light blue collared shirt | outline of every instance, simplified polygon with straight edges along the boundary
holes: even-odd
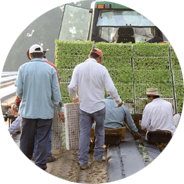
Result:
[[[17,87],[16,92],[20,99],[22,99],[19,110],[19,115],[23,117],[23,118],[34,119],[52,119],[54,115],[54,105],[56,106],[59,112],[62,112],[62,104],[60,90],[57,76],[56,71],[53,67],[46,63],[41,59],[37,58],[35,58],[30,62],[26,63],[21,66],[20,65],[17,81],[16,79],[15,86]],[[61,108],[59,104],[59,103],[61,103]]]
[[[129,128],[133,134],[137,134],[138,132],[138,130],[135,125],[130,113],[127,108],[123,104],[122,106],[117,108],[115,107],[116,105],[115,101],[110,96],[105,99],[106,105],[106,114],[104,124],[105,129],[117,129],[122,127],[125,126],[123,122],[124,121]]]

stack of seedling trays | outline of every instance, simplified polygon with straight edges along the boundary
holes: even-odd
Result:
[[[179,63],[179,61],[175,52],[172,46],[170,49],[170,51],[171,65],[173,73],[173,77],[174,87],[175,95],[176,101],[175,99],[176,104],[177,112],[180,113],[182,112],[184,97],[184,90],[183,79],[181,67]]]
[[[162,98],[170,102],[173,106],[173,113],[181,113],[183,104],[184,94],[183,78],[178,59],[172,47],[167,43],[137,43],[133,44],[129,43],[126,44],[108,43],[101,42],[94,45],[94,42],[88,41],[77,41],[73,42],[65,41],[60,41],[56,40],[56,59],[55,63],[58,69],[61,83],[61,92],[63,105],[73,102],[69,95],[67,88],[71,79],[73,71],[76,65],[85,61],[88,57],[90,50],[94,47],[101,49],[104,56],[102,60],[102,63],[107,69],[119,94],[125,105],[132,114],[142,114],[146,104],[149,102],[145,95],[147,88],[158,88],[159,93],[162,94]],[[67,140],[71,139],[69,132],[73,132],[73,129],[78,130],[78,118],[76,122],[72,120],[73,124],[72,125],[69,119],[65,124],[66,132],[68,131]],[[76,146],[69,144],[73,141],[68,141],[67,145],[68,149]],[[72,118],[75,113],[74,114],[70,114]],[[76,136],[80,135],[77,132]],[[75,114],[78,114],[77,110]],[[107,95],[106,91],[105,98]]]
[[[104,55],[102,62],[102,63],[107,69],[119,94],[124,103],[131,113],[135,112],[134,111],[133,106],[134,95],[133,94],[133,78],[132,57],[132,47],[131,43],[127,44],[119,44],[115,43],[109,44],[102,42],[98,43],[96,43],[96,48],[98,48],[103,51],[103,55]]]
[[[61,85],[61,89],[62,101],[65,105],[65,103],[70,103],[73,101],[72,100],[69,96],[68,90],[67,88],[70,82],[72,76],[73,70],[75,67],[77,65],[85,61],[88,57],[88,55],[93,46],[93,42],[89,41],[82,42],[80,41],[71,42],[67,41],[60,41],[56,40],[56,58],[55,63],[58,69]]]
[[[143,110],[148,102],[148,100],[145,95],[147,88],[158,88],[160,94],[162,94],[162,98],[172,103],[173,107],[174,113],[181,112],[183,103],[183,79],[178,59],[172,47],[167,43],[146,43],[140,42],[133,44],[129,43],[123,44],[99,42],[95,46],[103,51],[103,58],[102,63],[108,70],[121,98],[131,113],[142,114]],[[67,87],[70,82],[73,70],[76,65],[86,60],[90,51],[94,45],[94,42],[88,41],[77,41],[73,42],[65,41],[60,41],[56,40],[56,60],[55,62],[58,69],[61,81],[61,91],[63,103],[69,103],[73,102],[69,95]],[[175,98],[177,99],[175,103]]]
[[[135,114],[137,114],[142,113],[148,101],[144,94],[146,93],[147,88],[158,88],[159,93],[162,94],[162,98],[172,103],[173,104],[173,108],[175,111],[174,106],[173,88],[172,79],[172,74],[169,59],[170,61],[169,52],[169,44],[167,43],[161,44],[163,43],[151,43],[153,44],[147,43],[137,43],[133,45],[133,67],[134,85],[135,101],[134,105],[135,109]]]

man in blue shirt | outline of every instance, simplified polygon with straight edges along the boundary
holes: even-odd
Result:
[[[141,138],[141,134],[139,134],[137,127],[135,125],[130,113],[127,108],[123,105],[121,107],[117,108],[116,107],[115,108],[116,104],[112,97],[108,95],[109,96],[105,99],[106,107],[106,114],[104,124],[105,129],[114,129],[123,128],[121,127],[125,126],[123,121],[125,121],[126,124],[133,135],[135,139],[140,138]]]
[[[52,119],[54,115],[54,105],[56,106],[58,111],[59,119],[64,121],[64,115],[62,112],[62,106],[60,90],[57,76],[56,71],[53,67],[46,63],[42,60],[43,54],[43,48],[39,45],[36,44],[31,46],[29,51],[31,59],[31,62],[26,63],[21,66],[20,65],[18,77],[15,84],[17,88],[16,92],[19,98],[22,99],[21,104],[19,110],[19,114],[22,118],[22,132],[20,140],[20,149],[30,160],[32,157],[34,146],[35,130],[36,132],[37,144],[34,156],[35,164],[46,171],[47,165],[46,166],[47,158],[47,147],[52,123]]]

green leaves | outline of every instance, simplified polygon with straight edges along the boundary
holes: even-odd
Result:
[[[120,56],[127,57],[131,57],[133,53],[132,52],[132,47],[131,43],[123,44],[124,43],[117,44],[119,43],[108,43],[108,44],[104,42],[98,42],[100,43],[96,43],[96,48],[97,48],[103,51],[103,55],[106,56],[116,56],[114,57]]]
[[[77,65],[85,61],[88,57],[88,55],[93,46],[93,42],[89,41],[74,41],[76,42],[64,41],[57,40],[55,41],[56,47],[56,58],[55,63],[58,69],[60,79],[61,83],[61,88],[62,102],[65,103],[72,103],[72,99],[69,97],[69,93],[67,87],[68,86],[72,76],[73,70],[75,67]]]
[[[179,61],[175,52],[172,46],[171,48],[171,58],[172,68],[174,76],[174,86],[176,94],[176,100],[178,112],[181,113],[182,111],[184,99],[184,90],[183,79],[181,67]]]
[[[169,55],[169,44],[167,43],[161,44],[163,43],[151,43],[151,44],[147,42],[146,43],[142,42],[138,42],[134,44],[133,43],[133,48],[134,56],[140,56],[138,57],[142,56],[153,57],[151,56],[158,57],[168,57]]]
[[[64,55],[88,55],[90,51],[92,48],[94,42],[88,41],[76,41],[72,42],[68,41],[55,40],[56,48],[56,59],[57,57],[57,56]]]
[[[171,71],[169,70],[134,70],[134,82],[137,83],[147,84],[147,83],[151,84],[155,84],[159,83],[162,84],[167,85],[167,83],[171,83]]]
[[[123,101],[127,103],[128,102],[133,102],[133,85],[131,84],[122,83],[118,82],[119,83],[115,83],[115,86],[118,92],[118,93]]]
[[[141,42],[133,44],[129,43],[125,44],[98,42],[95,47],[101,49],[103,53],[102,63],[107,69],[122,100],[126,103],[134,103],[135,113],[142,113],[143,110],[146,104],[144,95],[142,95],[146,93],[147,88],[158,88],[159,93],[163,95],[162,98],[173,98],[176,92],[178,111],[179,112],[183,111],[182,110],[184,96],[184,92],[183,79],[181,69],[178,59],[175,53],[173,48],[167,43],[163,44],[159,43],[145,43]],[[77,41],[73,42],[65,41],[60,41],[56,40],[56,60],[55,62],[58,69],[61,82],[61,89],[62,99],[63,103],[69,103],[73,102],[69,95],[67,87],[71,79],[73,70],[75,66],[85,61],[88,57],[88,55],[93,46],[94,43],[90,41]],[[174,75],[174,84],[172,81],[172,72]],[[175,88],[175,93],[172,92]]]
[[[136,57],[138,56],[134,57],[134,69],[137,70],[168,70],[169,68],[169,57]]]

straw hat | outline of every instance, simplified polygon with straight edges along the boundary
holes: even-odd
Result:
[[[162,96],[162,95],[158,93],[158,89],[156,88],[148,88],[146,94],[143,95],[156,96]]]

